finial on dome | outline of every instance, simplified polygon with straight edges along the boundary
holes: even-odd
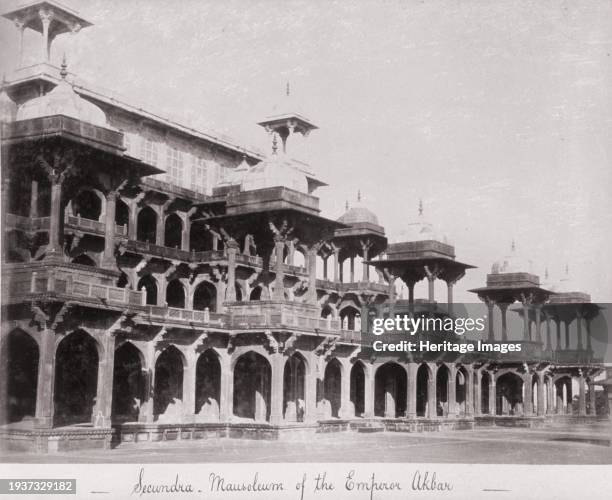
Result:
[[[273,134],[272,147],[272,154],[275,155],[277,154],[278,145],[277,142],[277,134],[275,133]]]
[[[63,80],[65,80],[67,75],[68,75],[67,68],[66,58],[66,54],[64,53],[61,66],[60,75]]]
[[[423,214],[423,202],[421,198],[419,201],[419,206],[418,210],[419,216],[422,216]]]
[[[286,86],[286,96],[289,97],[290,95],[290,83],[291,82],[287,81]]]
[[[513,239],[512,238],[511,247],[511,251],[514,252],[515,252],[516,248],[515,240]]]
[[[348,211],[349,209],[349,204],[348,200],[346,200],[345,205],[345,210]]]
[[[569,266],[567,262],[565,265],[565,273],[567,277],[569,274]]]
[[[362,191],[358,190],[357,197],[357,201],[360,202],[361,202],[361,192]]]

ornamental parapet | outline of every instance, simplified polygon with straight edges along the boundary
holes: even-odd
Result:
[[[50,217],[30,217],[7,213],[6,216],[6,221],[7,229],[14,229],[28,231],[35,231],[48,230],[50,226]]]
[[[340,320],[330,318],[321,318],[318,306],[299,302],[285,301],[255,301],[251,302],[237,302],[225,304],[229,317],[230,328],[239,329],[262,328],[266,327],[295,329],[313,331],[339,332],[340,326]]]
[[[139,291],[116,287],[111,284],[116,277],[114,273],[77,264],[67,264],[45,267],[38,263],[24,268],[24,264],[3,267],[3,281],[2,290],[3,300],[9,304],[42,296],[49,297],[53,296],[65,299],[93,299],[119,305],[127,305],[140,306],[144,300],[144,293]]]

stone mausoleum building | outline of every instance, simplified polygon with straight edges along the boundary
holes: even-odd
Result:
[[[375,307],[385,316],[431,314],[436,284],[448,289],[448,315],[453,315],[453,289],[473,266],[456,260],[454,247],[424,219],[422,206],[400,242],[389,244],[379,219],[359,199],[336,221],[320,212],[316,189],[325,185],[307,164],[292,158],[292,144],[304,142],[318,126],[291,105],[291,97],[260,124],[270,136],[271,150],[265,155],[225,138],[185,127],[76,81],[65,63],[59,68],[49,63],[53,39],[91,26],[80,14],[49,0],[4,13],[4,22],[14,23],[20,36],[28,29],[41,34],[41,62],[7,75],[0,94],[2,165],[2,301],[0,403],[0,438],[5,448],[47,451],[108,446],[125,441],[151,441],[235,436],[275,438],[290,432],[352,430],[422,431],[483,425],[542,425],[560,419],[585,421],[596,417],[594,378],[603,367],[592,355],[589,326],[600,311],[584,292],[545,286],[514,253],[495,264],[485,286],[472,291],[488,306],[489,316],[502,315],[500,332],[491,321],[484,339],[494,343],[511,339],[505,315],[522,315],[524,329],[511,340],[524,346],[521,353],[502,355],[463,354],[383,353],[373,351],[369,312]],[[415,284],[427,279],[429,297],[415,298]],[[395,293],[400,282],[409,290],[407,300]]]

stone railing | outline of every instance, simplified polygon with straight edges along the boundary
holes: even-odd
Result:
[[[65,226],[73,227],[84,231],[88,231],[100,234],[104,234],[106,225],[104,222],[71,215],[65,213],[64,220]],[[127,235],[127,226],[115,224],[115,234],[119,236],[126,237]]]
[[[252,301],[250,302],[237,302],[226,304],[228,310],[230,325],[235,328],[270,327],[290,327],[313,331],[327,331],[334,332],[339,330],[341,322],[337,319],[327,318],[321,318],[318,306],[304,303],[285,301]]]
[[[10,288],[11,293],[15,295],[30,294],[53,293],[70,296],[100,299],[104,301],[124,304],[137,305],[141,305],[144,299],[144,293],[126,288],[122,288],[90,282],[75,280],[70,276],[62,277],[55,277],[53,273],[39,273],[35,271],[31,273],[29,283],[25,281],[18,281],[12,284]]]
[[[225,324],[227,320],[227,316],[223,314],[209,312],[208,308],[201,310],[195,310],[171,307],[167,306],[159,306],[147,305],[143,314],[155,318],[163,318],[170,321],[175,320],[179,321],[196,322],[206,324],[215,324],[221,326]]]
[[[50,225],[50,217],[37,217],[33,218],[7,213],[6,218],[6,223],[8,228],[12,228],[33,231],[48,229]]]
[[[332,290],[340,292],[359,291],[359,292],[366,291],[388,295],[389,288],[387,284],[365,281],[346,283],[342,283],[329,280],[317,279],[316,283],[317,289]]]

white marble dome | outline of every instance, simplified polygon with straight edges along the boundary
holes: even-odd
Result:
[[[308,182],[305,174],[295,167],[281,155],[273,155],[272,157],[265,160],[250,168],[244,175],[241,182],[241,190],[246,191],[275,187],[286,187],[304,193],[308,193]]]
[[[105,113],[97,106],[79,96],[74,90],[72,86],[66,79],[67,73],[63,64],[61,72],[62,78],[56,87],[45,95],[30,100],[21,105],[17,112],[16,120],[24,120],[57,115],[63,115],[98,126],[109,128]]]
[[[361,200],[361,195],[359,194],[357,199],[357,203],[346,210],[346,211],[337,221],[344,224],[370,223],[375,225],[379,225],[379,221],[377,215],[365,206],[363,204]],[[348,201],[347,206],[348,208]]]
[[[433,224],[426,220],[423,214],[423,207],[421,202],[419,205],[419,213],[417,219],[407,224],[404,229],[401,230],[392,241],[393,243],[423,241],[435,241],[449,245],[452,244],[448,236],[434,226]]]
[[[491,274],[521,273],[532,273],[532,262],[518,253],[513,242],[510,254],[497,261],[492,265]]]

